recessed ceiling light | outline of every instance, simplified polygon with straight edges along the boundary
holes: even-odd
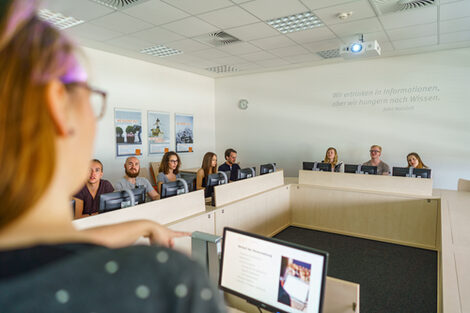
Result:
[[[206,70],[217,73],[235,72],[237,72],[240,70],[234,66],[230,65],[219,65],[221,66],[217,66],[206,68]]]
[[[183,53],[182,51],[168,47],[164,45],[156,45],[151,47],[140,50],[140,53],[145,54],[161,57],[166,57]]]
[[[68,16],[64,16],[63,14],[50,11],[50,10],[45,9],[41,9],[38,13],[39,18],[46,21],[50,23],[54,26],[59,29],[64,29],[72,27],[80,24],[85,22],[83,20],[79,20],[73,17]]]
[[[128,7],[137,5],[147,1],[149,0],[91,0],[97,3],[108,7],[116,10],[128,8]]]
[[[337,58],[340,57],[339,49],[332,49],[330,50],[326,50],[317,52],[317,56],[318,55],[325,59]]]
[[[284,34],[313,28],[316,27],[322,26],[324,25],[321,21],[316,15],[309,11],[305,12],[288,16],[273,19],[266,21],[269,25]]]

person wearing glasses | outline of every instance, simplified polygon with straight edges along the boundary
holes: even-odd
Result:
[[[389,165],[382,161],[380,158],[382,150],[382,147],[378,145],[372,145],[370,148],[370,153],[371,159],[363,164],[363,165],[372,166],[377,166],[377,174],[380,175],[390,175],[390,169]]]
[[[173,151],[165,153],[161,161],[159,169],[159,173],[157,176],[157,189],[159,194],[161,194],[161,188],[162,184],[175,181],[181,177],[179,170],[181,163],[180,159],[177,153]]]
[[[147,196],[152,200],[158,200],[159,196],[147,178],[138,176],[140,173],[140,162],[138,158],[134,157],[128,157],[125,162],[124,166],[125,172],[125,176],[119,181],[115,185],[115,190],[120,191],[126,189],[133,189],[139,187],[145,187]]]
[[[80,218],[85,217],[91,215],[97,214],[99,209],[99,199],[101,194],[109,193],[115,191],[112,185],[109,181],[102,179],[103,175],[103,166],[102,162],[97,159],[92,159],[90,166],[90,170],[88,179],[85,185],[80,191],[73,196],[77,201],[77,205],[81,202],[82,211],[77,213],[77,217],[76,215],[75,218]]]
[[[190,234],[173,231],[150,220],[137,220],[78,231],[72,221],[69,198],[83,186],[88,175],[96,127],[96,117],[104,115],[104,106],[94,114],[90,97],[95,90],[89,86],[86,72],[77,60],[75,47],[64,34],[37,16],[37,3],[32,0],[5,0],[0,3],[0,161],[2,165],[2,179],[0,183],[0,298],[1,312],[179,312],[216,313],[225,311],[218,292],[210,282],[203,268],[183,254],[168,248],[173,246],[174,238]],[[147,237],[154,246],[131,246],[141,236]]]

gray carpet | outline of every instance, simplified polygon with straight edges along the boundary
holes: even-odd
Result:
[[[328,276],[358,283],[360,284],[360,313],[430,313],[437,312],[437,252],[393,244],[294,227],[289,227],[274,237],[276,238],[329,252]]]

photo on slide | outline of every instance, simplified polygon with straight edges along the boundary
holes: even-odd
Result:
[[[279,281],[278,302],[289,306],[301,312],[303,312],[307,310],[311,270],[311,264],[294,259],[282,256],[281,263],[281,267]]]

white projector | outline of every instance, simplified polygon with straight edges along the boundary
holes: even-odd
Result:
[[[377,41],[377,40],[364,42],[360,41],[356,42],[346,45],[342,45],[339,50],[339,55],[346,59],[353,58],[362,57],[381,56],[381,49]]]

